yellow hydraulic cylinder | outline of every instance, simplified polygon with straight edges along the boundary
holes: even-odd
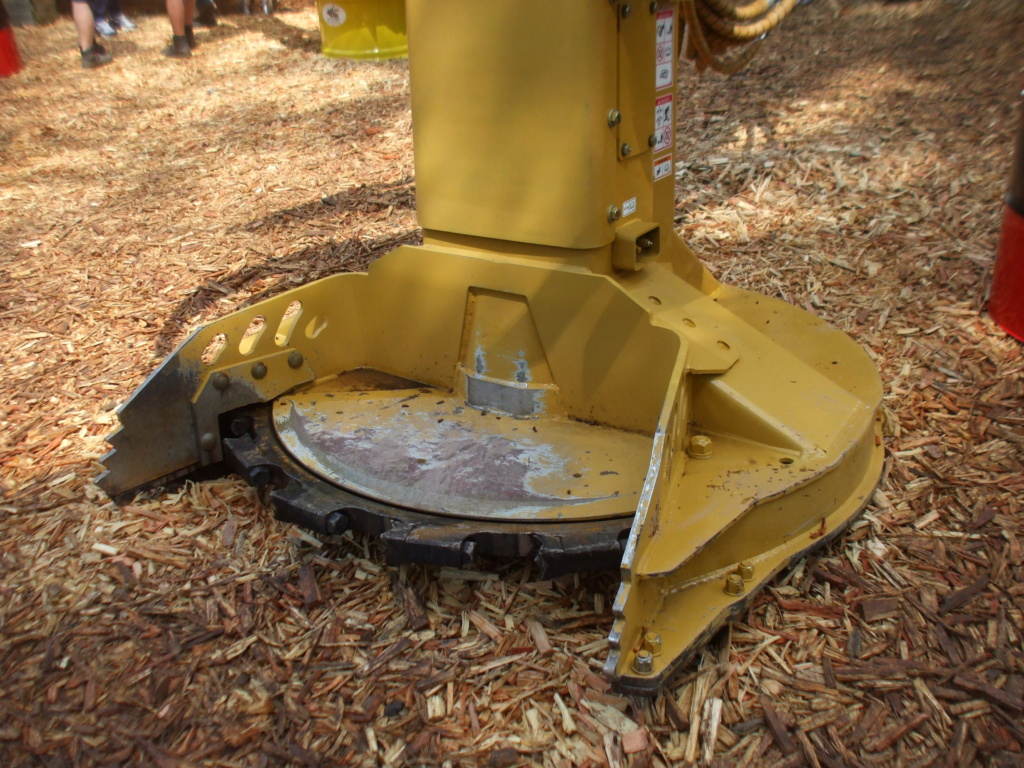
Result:
[[[786,303],[716,283],[674,231],[676,115],[683,107],[675,78],[679,23],[675,4],[592,0],[409,0],[407,5],[418,204],[425,245],[400,248],[371,265],[368,274],[334,276],[238,312],[197,332],[124,406],[102,484],[114,496],[221,461],[227,454],[248,479],[269,488],[280,515],[297,520],[336,533],[366,515],[399,559],[423,559],[436,537],[455,535],[443,562],[466,563],[484,542],[504,542],[492,552],[527,555],[537,543],[572,560],[605,534],[622,570],[606,672],[622,690],[653,691],[766,581],[805,550],[833,536],[868,501],[881,470],[880,380],[869,358],[852,339],[813,316]],[[273,438],[222,435],[225,414],[272,401]],[[175,410],[173,424],[153,416],[169,402]],[[144,449],[162,429],[161,455]],[[275,469],[287,460],[307,472]]]

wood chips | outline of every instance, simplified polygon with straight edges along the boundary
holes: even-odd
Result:
[[[676,766],[1007,766],[1024,764],[1024,590],[1022,350],[982,313],[1007,180],[1021,73],[1024,8],[1018,0],[929,0],[889,4],[864,0],[819,0],[795,11],[747,71],[732,79],[681,71],[677,226],[720,279],[787,299],[845,329],[872,353],[886,385],[887,451],[883,481],[862,518],[828,548],[800,561],[754,601],[743,621],[727,626],[665,693],[651,701],[618,698],[601,677],[615,573],[540,582],[523,565],[482,564],[476,572],[385,566],[375,542],[352,536],[326,542],[270,518],[234,476],[153,494],[118,509],[93,484],[118,405],[192,328],[249,302],[339,270],[359,269],[399,243],[417,241],[406,64],[323,59],[312,4],[295,1],[272,18],[225,15],[217,28],[198,30],[200,46],[190,62],[167,61],[158,54],[170,31],[164,15],[138,15],[141,29],[114,40],[115,63],[89,73],[80,69],[72,23],[15,30],[26,71],[0,82],[0,593],[0,765],[305,766]]]

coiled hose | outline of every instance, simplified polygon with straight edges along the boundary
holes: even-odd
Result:
[[[696,62],[698,69],[710,68],[724,74],[732,74],[743,68],[758,51],[765,36],[773,29],[793,10],[799,0],[680,0],[682,17],[685,24],[685,33],[681,38],[682,54]],[[739,51],[727,52],[741,46]]]

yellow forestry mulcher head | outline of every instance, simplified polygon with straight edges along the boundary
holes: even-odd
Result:
[[[533,558],[543,574],[620,567],[606,672],[621,690],[652,692],[761,586],[795,557],[837,533],[868,501],[881,470],[880,380],[869,358],[853,340],[814,316],[783,302],[716,283],[674,231],[676,60],[681,34],[678,8],[672,3],[522,0],[408,0],[408,18],[419,217],[425,244],[399,247],[360,273],[333,276],[248,307],[195,332],[123,405],[100,483],[112,498],[225,464],[255,486],[277,516],[328,535],[354,529],[381,536],[391,561],[466,566],[482,555]]]

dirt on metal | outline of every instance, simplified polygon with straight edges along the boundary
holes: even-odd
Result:
[[[886,386],[886,471],[869,508],[842,536],[785,572],[656,699],[615,697],[601,675],[617,573],[539,581],[528,566],[484,563],[476,570],[385,566],[378,543],[358,535],[325,540],[271,518],[236,477],[188,485],[113,506],[93,483],[117,406],[196,325],[329,273],[359,269],[401,243],[417,243],[406,63],[358,63],[322,58],[312,3],[288,0],[273,17],[223,14],[188,62],[162,58],[170,25],[156,6],[124,5],[141,26],[112,40],[115,62],[101,70],[81,70],[72,22],[14,30],[26,69],[0,82],[0,435],[0,761],[5,765],[434,765],[645,766],[1020,765],[1024,746],[1024,618],[1022,349],[983,312],[1014,141],[1024,10],[1017,0],[819,1],[795,10],[745,71],[731,79],[681,70],[677,225],[718,278],[802,305],[853,335],[875,358]]]

